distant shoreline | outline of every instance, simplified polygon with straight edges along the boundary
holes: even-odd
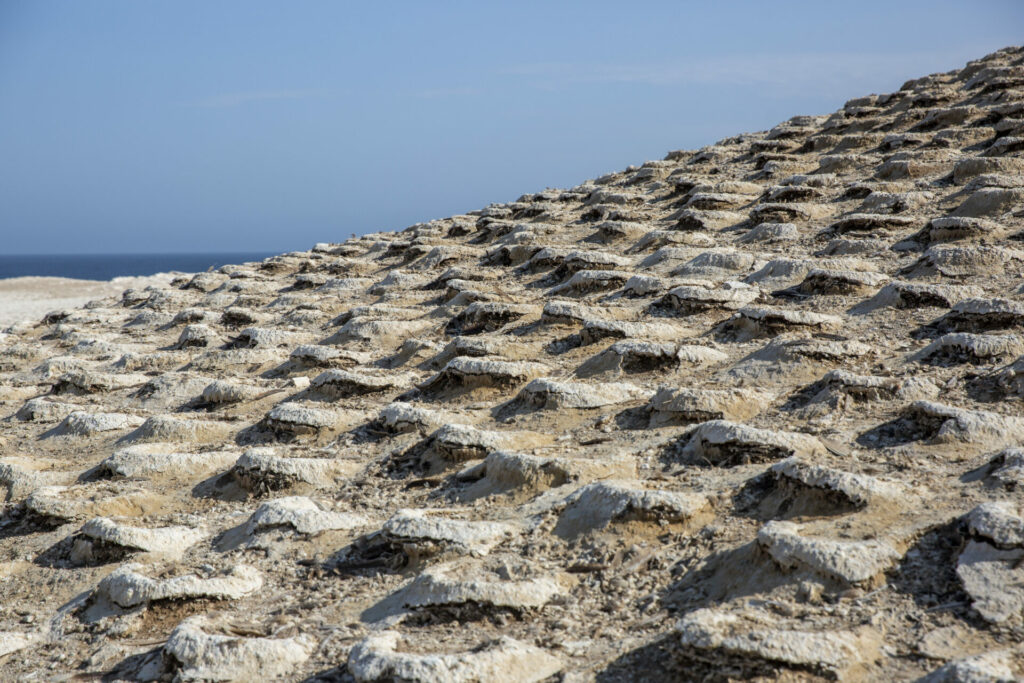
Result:
[[[51,277],[100,282],[107,282],[120,277],[149,277],[170,272],[189,273],[202,272],[225,265],[263,260],[279,252],[225,252],[218,253],[130,254],[64,254],[0,255],[0,281],[24,277]]]

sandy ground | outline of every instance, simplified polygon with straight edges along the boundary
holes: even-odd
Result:
[[[53,277],[27,277],[0,279],[0,328],[24,320],[36,320],[50,311],[81,306],[92,300],[118,295],[125,289],[168,283],[177,273],[163,273],[144,277],[122,277],[107,281],[83,280]]]

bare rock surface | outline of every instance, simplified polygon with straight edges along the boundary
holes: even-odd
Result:
[[[203,273],[104,283],[44,301],[40,282],[3,283],[0,296],[29,291],[0,336],[0,680],[440,680],[444,681],[811,680],[1019,680],[1024,678],[1024,448],[1024,248],[1024,50],[1008,47],[955,70],[908,81],[898,91],[857,97],[829,115],[802,116],[565,187],[534,192],[474,211]]]

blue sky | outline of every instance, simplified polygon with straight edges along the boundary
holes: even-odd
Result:
[[[549,187],[564,187],[681,148],[695,148],[736,133],[767,128],[793,115],[830,112],[855,95],[896,90],[906,79],[959,67],[967,60],[1024,40],[1024,3],[1010,0],[809,2],[326,2],[78,0],[0,0],[0,253],[287,251],[466,211]]]

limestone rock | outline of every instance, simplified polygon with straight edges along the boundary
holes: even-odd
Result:
[[[921,679],[921,683],[1010,683],[1015,680],[1019,680],[1020,667],[1012,651],[1008,650],[999,650],[957,659],[942,666]]]
[[[485,555],[496,546],[521,533],[521,529],[515,525],[501,522],[467,521],[446,518],[427,510],[404,509],[397,512],[382,526],[382,533],[388,536],[392,541],[404,545],[440,544],[449,547],[453,547],[463,554]]]
[[[767,551],[778,564],[785,568],[801,567],[852,585],[873,581],[901,558],[902,554],[888,542],[875,540],[857,541],[839,541],[830,539],[803,536],[799,526],[791,522],[771,521],[760,529],[757,536],[758,544]]]
[[[881,639],[878,634],[868,631],[826,630],[789,627],[778,619],[756,611],[733,612],[711,608],[694,610],[682,618],[676,626],[683,647],[709,654],[720,653],[724,656],[731,655],[756,662],[816,670],[834,677],[854,677],[859,666],[868,663],[877,657]]]
[[[82,537],[133,550],[177,556],[208,535],[204,531],[182,526],[147,528],[132,526],[104,517],[96,517],[85,523],[80,531]]]
[[[604,374],[618,375],[623,374],[632,374],[672,369],[684,366],[699,366],[719,363],[727,358],[726,354],[711,347],[687,344],[664,343],[625,340],[616,342],[603,351],[584,362],[576,371],[576,375],[584,378]]]
[[[177,452],[178,445],[161,443],[135,444],[118,450],[100,463],[99,467],[101,471],[109,476],[135,479],[155,476],[162,474],[185,476],[199,476],[217,471],[229,466],[237,460],[239,454],[235,451],[206,451],[198,453],[187,453]]]
[[[540,609],[552,600],[565,594],[566,590],[561,583],[551,576],[529,576],[527,568],[507,557],[494,556],[492,562],[483,566],[468,560],[458,560],[426,568],[404,588],[399,592],[403,607],[417,609],[461,605],[469,603],[495,608],[530,609]]]
[[[826,331],[838,330],[842,327],[843,319],[835,315],[766,307],[744,307],[717,328],[723,337],[737,341],[745,341],[761,337],[775,336],[784,331],[798,329],[808,329]]]
[[[325,371],[313,379],[311,383],[312,390],[332,398],[345,398],[353,396],[369,394],[407,387],[412,385],[413,381],[410,375],[404,374],[376,373],[333,369]]]
[[[289,527],[301,534],[314,534],[328,530],[345,530],[367,525],[368,521],[364,516],[349,513],[337,512],[325,509],[307,497],[291,496],[268,501],[261,504],[246,522],[246,532],[251,536],[265,530],[280,527]]]
[[[316,486],[327,486],[336,479],[349,475],[361,467],[357,462],[337,459],[301,457],[290,457],[279,455],[274,448],[261,447],[248,449],[235,462],[232,471],[242,487],[248,490],[278,490],[300,483]]]
[[[546,374],[551,369],[544,364],[524,361],[512,362],[479,358],[458,357],[453,359],[437,374],[420,385],[420,390],[428,392],[436,392],[451,388],[464,389],[495,386],[500,387],[518,384]]]
[[[311,636],[304,634],[289,638],[241,637],[208,633],[210,625],[206,616],[189,617],[176,627],[163,647],[163,651],[176,665],[177,678],[186,681],[244,681],[259,678],[268,679],[287,676],[312,655],[317,642]]]
[[[129,429],[142,424],[144,420],[136,416],[117,413],[93,413],[82,411],[74,411],[67,416],[54,431],[54,435],[67,436],[85,437],[102,432],[108,432]]]
[[[561,671],[561,663],[557,658],[536,647],[522,643],[506,636],[468,651],[450,654],[416,654],[400,648],[402,636],[395,631],[381,631],[369,636],[355,645],[349,654],[348,671],[360,682],[398,680],[414,682],[469,683],[480,681],[493,681],[503,683],[543,681]]]
[[[701,389],[677,388],[662,386],[649,401],[652,424],[661,424],[672,421],[691,422],[703,422],[713,420],[723,420],[740,421],[751,418],[769,405],[774,397],[768,392],[756,389]]]
[[[569,408],[590,409],[619,404],[641,399],[650,394],[636,385],[625,383],[611,383],[589,384],[580,382],[560,381],[547,378],[537,378],[526,385],[517,396],[517,400],[527,405],[538,408],[552,410]]]
[[[723,420],[711,420],[700,424],[682,439],[682,446],[677,455],[686,462],[727,467],[743,464],[779,460],[797,455],[812,456],[824,453],[824,447],[818,439],[808,435],[755,428]]]
[[[633,478],[636,474],[636,462],[630,456],[619,456],[594,459],[571,457],[544,457],[504,451],[490,452],[478,468],[463,475],[467,477],[478,477],[475,484],[467,490],[465,496],[474,499],[481,496],[512,491],[531,493],[558,487],[575,482],[609,478]]]
[[[894,482],[882,480],[871,476],[849,472],[814,464],[799,457],[795,456],[772,465],[769,471],[776,480],[787,480],[803,486],[830,491],[839,494],[856,506],[865,506],[869,504],[890,504],[909,501],[911,496],[904,486]]]
[[[238,599],[261,588],[264,582],[260,572],[246,565],[235,565],[227,574],[205,577],[194,574],[187,574],[171,578],[154,579],[142,573],[143,567],[138,564],[128,564],[116,570],[101,580],[93,593],[93,600],[104,600],[124,610],[163,600],[180,600],[194,598],[206,598],[222,600]]]
[[[616,522],[647,521],[657,524],[679,524],[696,525],[711,518],[709,501],[699,494],[661,490],[646,488],[638,481],[608,480],[599,483],[589,484],[570,495],[555,530],[558,534],[568,537],[603,529]]]

